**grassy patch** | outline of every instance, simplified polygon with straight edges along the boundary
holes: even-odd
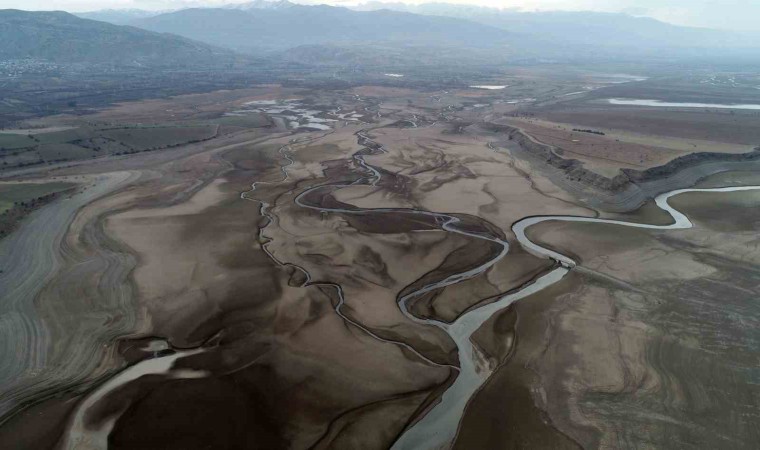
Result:
[[[133,128],[105,130],[100,133],[104,138],[119,142],[135,150],[149,150],[162,148],[184,144],[208,139],[214,136],[216,130],[216,126],[197,126],[193,127],[168,127],[146,128]]]
[[[4,149],[6,150],[22,148],[32,146],[36,144],[36,143],[33,139],[26,135],[22,135],[5,133],[0,133],[0,149]]]
[[[67,143],[57,143],[55,144],[46,144],[38,147],[38,153],[41,159],[45,161],[53,161],[74,160],[90,158],[99,154],[96,151],[76,145]]]
[[[79,128],[38,134],[32,137],[38,144],[52,144],[67,143],[78,140],[89,138],[97,134],[97,131],[90,128],[83,127]]]
[[[8,169],[48,163],[80,160],[115,154],[125,154],[162,149],[203,141],[215,137],[219,125],[201,125],[144,127],[134,126],[119,128],[82,127],[36,134],[32,136],[6,133],[0,135],[0,169]]]
[[[40,158],[38,152],[32,149],[25,149],[21,150],[15,150],[3,153],[0,159],[0,168],[22,167],[43,162]]]
[[[0,184],[0,213],[4,212],[14,206],[15,203],[28,202],[53,193],[63,191],[75,185],[71,183],[59,182],[53,182],[51,183],[40,183]]]

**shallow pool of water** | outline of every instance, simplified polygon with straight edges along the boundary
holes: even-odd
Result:
[[[760,104],[720,104],[700,103],[678,102],[666,102],[658,100],[644,99],[622,99],[612,98],[607,100],[609,104],[618,105],[645,106],[660,107],[674,107],[697,108],[733,109],[760,110]]]

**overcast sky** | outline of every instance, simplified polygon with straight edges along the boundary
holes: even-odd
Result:
[[[506,8],[519,8],[525,10],[586,10],[616,12],[626,12],[637,15],[643,15],[678,24],[718,28],[756,30],[760,27],[760,0],[450,0],[426,0],[450,3],[467,4]],[[33,10],[45,10],[88,11],[108,8],[173,9],[194,6],[211,6],[229,3],[242,3],[242,0],[0,0],[0,8],[11,8]],[[341,5],[361,3],[353,0],[290,0],[295,2],[307,4],[322,3]],[[408,0],[404,3],[425,3],[425,0]]]

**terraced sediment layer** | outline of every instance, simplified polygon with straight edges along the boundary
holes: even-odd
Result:
[[[746,153],[714,153],[708,152],[692,153],[674,159],[663,165],[643,170],[621,169],[619,174],[613,177],[604,176],[586,168],[582,162],[560,155],[561,149],[541,143],[518,128],[506,125],[485,124],[487,129],[507,133],[508,141],[502,143],[517,155],[532,161],[536,170],[545,172],[554,182],[575,195],[581,201],[594,208],[614,212],[634,211],[649,199],[662,193],[693,185],[701,179],[713,174],[728,171],[760,166],[760,147]]]
[[[77,213],[90,204],[135,179],[135,174],[128,172],[116,172],[95,176],[71,179],[83,185],[77,193],[38,210],[28,218],[24,226],[0,242],[0,289],[3,293],[0,312],[0,384],[3,388],[0,398],[0,416],[9,412],[34,391],[45,392],[48,383],[55,384],[55,380],[60,377],[77,379],[84,366],[92,368],[99,363],[99,359],[87,351],[76,355],[63,355],[49,352],[54,340],[62,337],[49,328],[35,303],[39,297],[58,296],[48,284],[56,273],[69,261],[78,259],[86,254],[88,259],[78,269],[84,273],[96,265],[101,267],[103,278],[112,278],[116,287],[129,269],[129,257],[116,251],[93,249],[86,240],[72,241],[70,227]],[[130,301],[128,292],[118,287],[106,297],[116,306]],[[124,317],[123,328],[115,326],[111,331],[116,335],[130,329],[136,319]],[[90,240],[103,239],[97,227],[84,228]],[[93,339],[92,335],[83,333],[73,339],[84,340]],[[58,374],[46,372],[51,363],[57,368]],[[82,350],[94,347],[82,342]]]
[[[105,168],[60,170],[55,179],[78,184],[76,193],[62,197],[38,210],[26,218],[19,229],[0,242],[1,285],[3,290],[0,333],[3,337],[0,350],[4,356],[0,365],[0,416],[4,422],[28,407],[58,396],[76,396],[79,392],[122,364],[114,342],[139,331],[144,325],[143,311],[135,302],[131,273],[137,262],[132,250],[113,238],[104,225],[114,213],[135,204],[134,186],[155,184],[159,170],[150,162],[171,160],[177,155],[155,154],[132,160],[128,163],[101,163]],[[176,152],[186,154],[205,149],[199,146]],[[109,171],[108,164],[125,167],[130,170]],[[178,179],[172,176],[163,178],[167,185]],[[192,180],[190,188],[198,182],[197,178]]]

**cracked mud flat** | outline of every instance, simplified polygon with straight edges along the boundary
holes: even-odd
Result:
[[[407,110],[375,101],[339,107],[348,111],[371,111],[376,123],[331,122],[331,130],[291,133],[280,129],[203,149],[152,166],[125,191],[109,196],[99,230],[135,259],[128,278],[135,321],[112,348],[99,378],[90,378],[82,389],[62,389],[59,398],[42,398],[0,427],[0,443],[23,448],[414,448],[556,448],[642,445],[642,441],[675,448],[706,441],[716,446],[748,447],[754,441],[752,372],[755,312],[749,300],[756,289],[756,187],[667,194],[640,212],[603,219],[507,150],[494,150],[498,135],[469,126],[452,135],[448,120],[420,109]],[[743,414],[741,420],[706,421],[700,414],[707,409],[713,415]],[[43,433],[29,433],[28,424],[47,418]],[[720,212],[736,215],[737,223],[717,220]],[[715,305],[726,288],[731,300]],[[711,370],[695,374],[694,363]]]

